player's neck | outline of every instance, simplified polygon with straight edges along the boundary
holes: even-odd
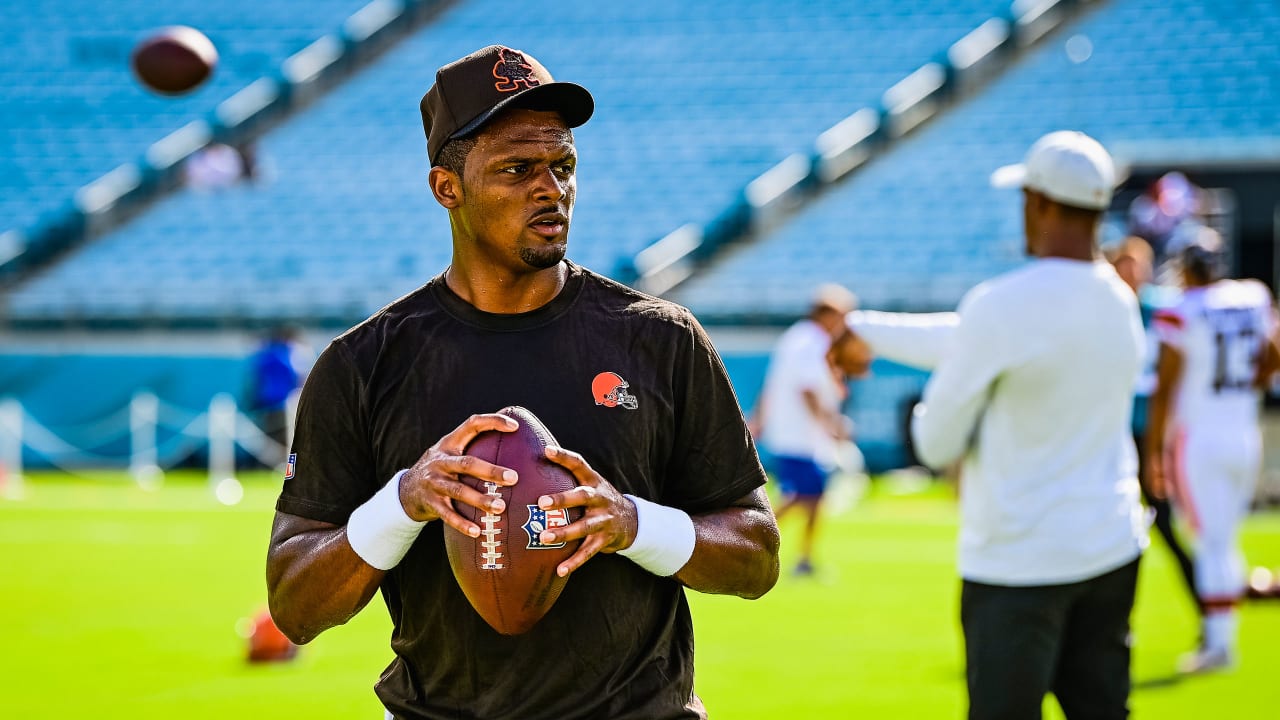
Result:
[[[1096,246],[1093,234],[1084,233],[1068,228],[1061,228],[1056,230],[1046,231],[1040,239],[1037,256],[1043,259],[1053,258],[1086,262],[1093,262],[1096,258]]]
[[[555,298],[563,288],[568,276],[568,266],[562,262],[550,268],[526,273],[513,273],[491,266],[478,269],[455,262],[446,270],[445,281],[451,291],[480,311],[497,314],[512,314],[533,311],[545,305]]]
[[[1083,262],[1094,262],[1097,258],[1094,252],[1090,248],[1089,252],[1065,251],[1043,252],[1037,256],[1041,259],[1048,259],[1069,260]]]

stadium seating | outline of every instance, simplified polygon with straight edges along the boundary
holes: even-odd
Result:
[[[1280,94],[1275,86],[1280,73],[1280,5],[1266,0],[1221,3],[1214,0],[1114,0],[1091,11],[1035,50],[980,94],[958,106],[810,204],[777,231],[731,253],[672,294],[705,318],[801,314],[816,282],[839,281],[856,290],[866,307],[919,310],[950,309],[970,286],[1022,262],[1020,197],[1017,193],[989,188],[988,174],[999,165],[1019,161],[1029,145],[1043,133],[1062,128],[1082,129],[1100,139],[1124,163],[1280,159]]]
[[[450,257],[446,218],[426,192],[424,147],[415,106],[439,64],[496,41],[528,50],[564,78],[587,84],[599,102],[595,119],[579,131],[580,191],[570,256],[607,274],[646,244],[687,222],[706,222],[737,198],[748,181],[857,108],[874,101],[885,89],[1005,6],[1003,0],[928,0],[906,4],[892,0],[834,4],[771,0],[700,4],[668,0],[647,4],[642,14],[623,4],[575,1],[522,5],[518,14],[507,5],[478,0],[459,3],[354,79],[264,138],[258,148],[270,167],[270,181],[214,194],[186,192],[167,200],[135,222],[97,241],[9,295],[8,312],[13,319],[262,318],[357,319],[442,269]],[[269,35],[276,22],[262,21],[254,36]]]
[[[214,3],[197,0],[143,0],[32,2],[1,0],[0,9],[0,161],[0,230],[26,228],[69,205],[75,190],[125,162],[137,160],[153,142],[213,108],[219,102],[257,78],[275,72],[282,61],[340,23],[368,0],[313,0],[303,13],[289,0],[226,0]],[[159,97],[144,90],[131,75],[128,58],[135,43],[161,26],[186,24],[203,30],[220,50],[221,63],[208,83],[193,94],[178,98]]]
[[[826,3],[786,0],[699,4],[664,0],[646,5],[643,19],[623,5],[580,1],[522,5],[518,16],[488,0],[459,2],[378,62],[260,140],[267,179],[210,194],[184,190],[0,297],[0,314],[22,323],[147,325],[151,323],[321,321],[331,328],[357,319],[445,267],[449,251],[447,220],[426,191],[424,147],[415,105],[438,65],[491,41],[526,48],[564,78],[587,84],[598,100],[597,116],[577,132],[582,164],[570,256],[604,272],[679,225],[708,222],[736,203],[748,182],[792,152],[808,153],[818,135],[860,107],[874,107],[886,89],[1010,3],[1004,0]],[[670,295],[710,321],[776,320],[801,313],[816,282],[835,279],[858,291],[865,306],[919,310],[949,308],[974,283],[1022,262],[1019,195],[987,187],[992,168],[1019,159],[1031,141],[1048,130],[1075,126],[1097,136],[1123,160],[1251,160],[1280,157],[1280,45],[1280,7],[1266,0],[1101,0],[981,92],[946,112],[810,203],[779,227],[729,251]],[[251,14],[235,0],[208,6],[173,0],[162,7],[134,0],[104,8],[76,2],[30,7],[0,0],[7,34],[0,50],[0,217],[21,226],[67,204],[77,187],[139,154],[160,136],[206,113],[231,91],[276,68],[285,56],[334,28],[363,2],[320,1],[296,19],[293,4],[258,2]],[[138,90],[121,63],[144,28],[178,22],[204,27],[224,53],[215,81],[189,98],[161,101]],[[885,366],[855,390],[852,411],[870,462],[889,467],[900,452],[901,400],[919,389],[923,375]],[[745,405],[750,408],[763,362],[762,348],[724,354]],[[22,396],[24,376],[0,370],[0,387]]]

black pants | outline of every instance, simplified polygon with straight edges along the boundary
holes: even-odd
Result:
[[[1069,584],[1022,587],[995,586],[964,580],[961,601],[961,618],[965,638],[970,720],[1039,720],[1045,694],[1053,691],[1068,720],[1119,719],[1127,717],[1130,686],[1130,617],[1136,590],[1138,559],[1122,567],[1088,580]]]

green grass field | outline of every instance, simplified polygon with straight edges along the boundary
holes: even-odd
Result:
[[[28,479],[24,499],[0,501],[0,718],[380,718],[371,686],[389,658],[388,621],[378,598],[349,625],[331,630],[302,650],[296,662],[282,666],[248,666],[236,624],[265,605],[264,556],[277,483],[273,476],[246,475],[244,500],[231,508],[215,501],[198,475],[171,475],[161,490],[143,491],[114,474],[88,480],[40,474]],[[849,511],[830,517],[819,553],[820,575],[807,581],[786,577],[760,601],[693,595],[698,654],[697,688],[715,718],[961,718],[964,702],[954,563],[955,507],[945,488],[906,496],[879,490]],[[1280,602],[1252,603],[1242,609],[1242,665],[1231,673],[1178,681],[1172,673],[1177,656],[1193,644],[1198,630],[1164,549],[1156,546],[1145,559],[1135,617],[1135,718],[1226,718],[1280,713]],[[1280,566],[1280,513],[1253,516],[1245,532],[1250,563]],[[798,517],[784,524],[784,562],[789,561]]]

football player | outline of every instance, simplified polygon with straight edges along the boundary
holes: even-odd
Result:
[[[1160,341],[1156,389],[1151,398],[1148,434],[1147,461],[1154,492],[1169,494],[1196,536],[1195,583],[1204,612],[1202,646],[1180,660],[1180,670],[1190,673],[1209,671],[1231,666],[1237,632],[1236,607],[1246,587],[1245,568],[1239,542],[1239,526],[1247,513],[1261,467],[1261,438],[1259,419],[1262,389],[1277,369],[1276,318],[1272,293],[1258,281],[1226,279],[1220,235],[1207,227],[1197,232],[1179,252],[1185,292],[1176,307],[1156,313],[1155,324]]]

